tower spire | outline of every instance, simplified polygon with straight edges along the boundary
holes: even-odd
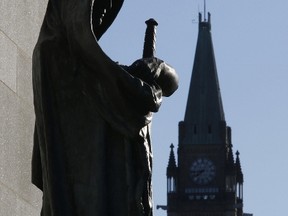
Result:
[[[177,189],[177,167],[174,152],[174,147],[173,142],[170,146],[171,150],[170,151],[170,155],[168,164],[167,169],[166,175],[167,177],[167,192],[168,194],[175,193]]]
[[[219,84],[215,59],[211,33],[210,13],[208,13],[208,21],[202,21],[200,13],[199,16],[199,30],[192,74],[184,121],[180,126],[182,129],[181,143],[186,144],[213,144],[226,143],[226,125]]]
[[[224,215],[243,216],[243,176],[238,151],[234,159],[231,131],[230,127],[226,125],[219,84],[211,34],[211,16],[208,11],[206,21],[206,0],[204,0],[204,17],[203,12],[199,13],[199,29],[193,68],[185,114],[183,121],[179,122],[179,130],[177,154],[177,166],[172,144],[166,173],[167,179],[167,216],[192,215]]]
[[[237,183],[243,184],[244,180],[241,166],[240,159],[239,155],[240,155],[239,151],[236,151],[236,160],[235,164],[236,170],[236,179]]]
[[[173,148],[174,150],[174,147],[173,142],[170,146],[170,150],[171,148],[170,153],[168,165],[168,168],[176,168],[176,162],[174,152]]]
[[[204,20],[206,23],[206,0],[204,0]]]

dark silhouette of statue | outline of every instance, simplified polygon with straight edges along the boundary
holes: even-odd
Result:
[[[124,0],[49,0],[47,9],[40,32],[39,38],[33,53],[33,84],[35,113],[36,117],[34,136],[34,145],[32,163],[32,182],[43,191],[43,199],[41,216],[145,216],[152,215],[151,177],[152,159],[150,133],[150,125],[152,112],[157,112],[161,104],[162,96],[169,96],[177,89],[178,83],[177,76],[174,69],[161,60],[153,57],[137,60],[130,66],[122,66],[112,61],[102,50],[97,42],[112,23],[121,7]]]

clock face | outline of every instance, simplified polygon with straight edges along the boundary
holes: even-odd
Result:
[[[195,161],[192,164],[190,168],[190,176],[192,179],[192,181],[198,184],[204,185],[207,184],[212,181],[215,176],[216,172],[215,166],[211,160],[204,158],[200,158]]]

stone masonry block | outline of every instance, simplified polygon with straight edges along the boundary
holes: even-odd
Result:
[[[1,46],[0,53],[0,80],[12,90],[16,93],[16,82],[17,54],[17,48],[15,44],[4,34],[0,30],[0,48]]]
[[[32,62],[31,58],[28,58],[22,51],[18,49],[17,56],[17,95],[22,99],[29,105],[33,108],[33,101],[32,82]]]
[[[40,192],[31,183],[31,157],[33,136],[34,118],[33,108],[25,103],[20,98],[4,85],[0,85],[0,132],[0,182],[9,188],[13,189],[18,196],[34,206],[38,206],[41,200]]]
[[[18,196],[13,190],[8,188],[4,185],[0,183],[0,215],[3,216],[39,216],[40,214],[40,206],[37,206],[36,208],[29,203],[25,200]]]
[[[36,42],[45,12],[47,3],[47,0],[27,0],[23,1],[15,0],[0,0],[0,29],[21,49],[28,55],[26,56],[31,56],[33,48]]]

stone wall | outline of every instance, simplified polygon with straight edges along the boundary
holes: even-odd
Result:
[[[48,0],[1,0],[0,3],[0,216],[33,216],[40,215],[41,197],[41,193],[36,187],[31,184],[31,159],[34,119],[31,71],[31,59],[33,48],[36,42]]]

